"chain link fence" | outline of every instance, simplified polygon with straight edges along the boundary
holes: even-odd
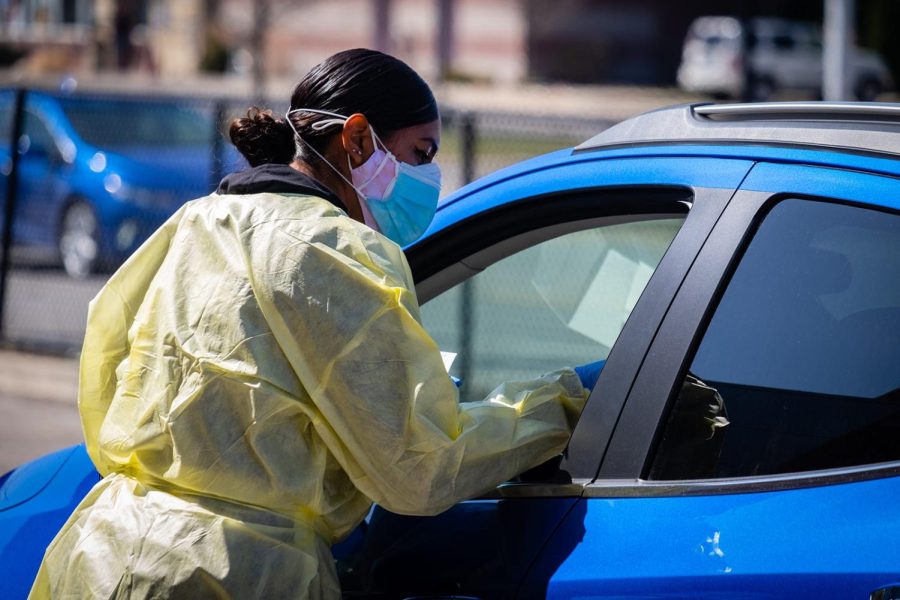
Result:
[[[88,303],[118,266],[185,201],[211,193],[223,175],[246,166],[223,133],[230,119],[245,112],[249,103],[232,99],[75,94],[19,89],[0,89],[0,342],[4,345],[47,352],[73,353],[81,349]],[[460,112],[444,106],[441,150],[438,158],[444,174],[444,195],[469,181],[526,158],[577,144],[610,124],[605,121],[483,112]],[[274,104],[273,109],[283,112],[287,107]]]

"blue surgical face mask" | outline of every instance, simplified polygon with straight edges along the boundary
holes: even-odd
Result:
[[[398,161],[383,145],[370,127],[375,151],[366,162],[355,169],[351,168],[351,182],[309,144],[308,147],[315,153],[355,190],[363,206],[363,212],[370,214],[375,223],[366,222],[401,246],[406,246],[422,236],[434,218],[441,189],[441,173],[438,164],[428,163],[416,166]],[[308,109],[296,109],[288,112],[288,117],[294,112],[311,112],[335,117],[314,123],[313,128],[322,129],[345,122],[347,118],[341,115],[324,111]],[[303,141],[295,129],[297,140]],[[287,121],[294,129],[289,117]]]
[[[368,208],[382,233],[403,247],[421,237],[435,217],[441,186],[441,174],[439,166],[433,162],[415,166],[401,162],[397,162],[396,178],[385,196],[381,198],[366,195],[365,200]],[[388,152],[386,157],[393,158]]]

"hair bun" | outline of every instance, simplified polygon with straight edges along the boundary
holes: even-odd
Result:
[[[272,111],[254,106],[247,111],[247,116],[233,119],[229,128],[229,136],[232,143],[246,159],[251,166],[256,166],[264,164],[290,164],[294,158],[296,149],[293,130],[284,118],[276,118]]]

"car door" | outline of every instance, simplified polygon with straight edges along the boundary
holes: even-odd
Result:
[[[537,561],[530,585],[551,597],[682,598],[865,597],[896,582],[900,573],[900,514],[894,500],[900,492],[900,373],[896,361],[900,347],[900,187],[894,178],[840,169],[760,162],[755,166],[715,227],[673,301],[643,361],[597,475]]]
[[[8,178],[12,170],[12,144],[14,109],[15,93],[9,90],[0,90],[0,207],[4,207],[0,214],[0,225],[2,225],[5,217],[5,209],[7,196]]]
[[[23,133],[19,141],[20,154],[16,211],[13,242],[23,250],[28,248],[31,253],[43,253],[37,258],[44,259],[54,256],[57,230],[57,206],[64,191],[62,177],[69,169],[48,124],[46,115],[37,107],[27,102],[24,112]]]
[[[597,174],[607,169],[621,178],[637,177],[629,168],[643,166],[645,184],[557,191],[508,202],[509,197],[535,188],[513,178],[492,193],[508,201],[496,207],[488,194],[472,198],[483,210],[475,212],[464,206],[456,209],[473,214],[447,228],[446,235],[433,234],[408,252],[422,306],[422,320],[442,350],[458,353],[449,373],[461,379],[461,399],[480,400],[504,380],[532,377],[555,369],[609,358],[588,405],[594,404],[598,389],[626,388],[636,371],[631,348],[646,347],[687,269],[733,190],[653,185],[652,166],[646,159],[604,165],[591,176],[579,167],[585,181],[598,180]],[[536,556],[559,524],[576,508],[584,485],[600,463],[593,446],[570,448],[568,455],[525,473],[485,497],[461,503],[437,517],[396,516],[376,507],[363,527],[335,551],[345,597],[514,597]],[[577,428],[600,433],[610,426],[602,418],[620,408],[624,395],[602,399],[607,406],[584,414]],[[547,180],[559,185],[565,168],[547,171]],[[670,158],[663,174],[677,171],[684,161]],[[736,161],[734,185],[750,163]],[[602,306],[600,319],[592,308]]]
[[[19,254],[26,250],[30,253],[35,248],[49,243],[52,247],[53,238],[46,233],[53,231],[52,222],[45,208],[50,205],[49,200],[54,197],[58,184],[54,168],[60,161],[56,144],[45,123],[32,107],[27,105],[23,113],[22,133],[15,145],[19,151],[18,172],[12,235],[12,242]],[[12,168],[12,157],[10,152],[14,144],[12,140],[15,94],[5,93],[0,99],[3,106],[0,110],[0,142],[3,146],[2,179],[4,205],[7,200],[8,177]]]

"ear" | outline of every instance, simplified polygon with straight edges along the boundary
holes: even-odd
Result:
[[[354,113],[345,121],[341,135],[342,146],[350,158],[351,165],[355,168],[364,163],[372,154],[374,150],[372,139],[367,118],[362,113]]]

